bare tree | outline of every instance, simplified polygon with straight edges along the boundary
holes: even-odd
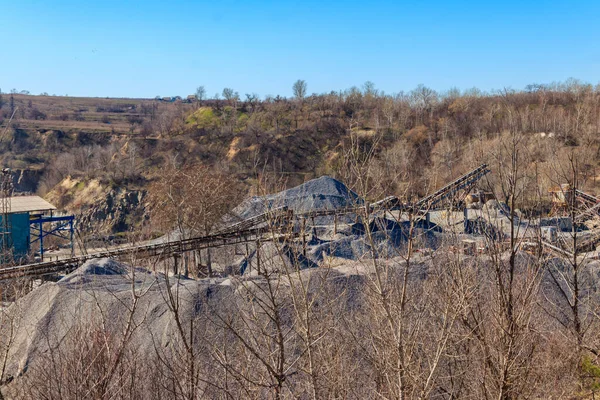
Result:
[[[206,97],[206,91],[204,86],[199,86],[196,88],[195,97],[197,101],[203,101]]]
[[[244,194],[242,188],[231,175],[203,165],[197,164],[178,168],[170,166],[163,171],[149,189],[152,218],[164,232],[176,228],[176,235],[183,240],[194,236],[210,234],[214,229],[242,198]],[[213,273],[210,258],[207,262],[209,275]],[[187,274],[187,260],[184,273]]]
[[[224,88],[222,92],[222,96],[231,104],[236,104],[239,99],[239,94],[231,88]]]
[[[299,79],[294,83],[292,88],[293,90],[293,95],[299,100],[303,100],[307,93],[307,85],[306,81]]]
[[[543,269],[541,252],[535,252],[532,256],[524,254],[521,250],[523,242],[529,237],[536,242],[540,235],[529,223],[522,220],[518,207],[523,204],[528,195],[539,196],[539,191],[531,193],[528,189],[531,183],[537,184],[538,175],[528,172],[524,166],[524,149],[522,136],[514,132],[506,135],[491,153],[495,162],[492,167],[497,176],[500,193],[495,196],[508,202],[508,209],[502,207],[492,213],[490,207],[482,214],[489,222],[486,243],[488,262],[481,260],[483,278],[477,291],[478,301],[461,320],[465,328],[473,333],[472,339],[479,344],[478,360],[486,375],[481,381],[479,390],[482,395],[490,395],[499,399],[514,399],[528,396],[532,389],[529,379],[542,373],[535,362],[539,356],[537,343],[540,339],[534,324],[535,307]]]
[[[545,291],[543,309],[557,321],[556,330],[562,330],[571,350],[565,360],[575,366],[576,374],[580,388],[593,394],[598,391],[593,382],[588,384],[590,377],[597,379],[593,371],[597,367],[600,348],[595,332],[599,327],[600,303],[594,282],[591,261],[587,252],[590,246],[594,246],[598,240],[598,231],[592,226],[598,217],[597,211],[586,209],[592,205],[584,203],[578,193],[585,184],[585,174],[583,168],[589,161],[583,150],[575,149],[562,157],[557,154],[553,161],[552,172],[555,176],[551,181],[559,185],[566,208],[564,212],[571,222],[568,240],[560,240],[559,245],[563,245],[568,250],[549,263],[547,270],[551,283]],[[583,232],[587,223],[592,228],[587,232]]]

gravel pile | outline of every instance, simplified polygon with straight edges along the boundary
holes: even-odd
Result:
[[[77,352],[82,340],[93,340],[95,330],[105,323],[109,333],[118,338],[126,324],[132,302],[132,288],[140,296],[135,315],[136,324],[140,324],[131,338],[131,347],[140,353],[140,362],[152,363],[157,360],[149,358],[159,351],[167,357],[174,342],[178,340],[177,328],[166,298],[166,284],[179,296],[179,309],[182,320],[188,321],[194,318],[206,318],[207,313],[224,315],[233,312],[243,304],[247,304],[247,288],[266,285],[263,278],[253,276],[203,279],[199,281],[172,278],[168,282],[162,274],[141,273],[136,269],[109,259],[90,261],[65,278],[57,282],[47,282],[19,299],[6,310],[9,315],[14,317],[14,331],[9,323],[0,326],[0,337],[11,340],[10,353],[7,360],[5,377],[10,380],[31,372],[39,374],[39,363],[50,363],[51,349],[59,349],[64,352]],[[336,280],[332,286],[333,296],[347,296],[349,302],[358,302],[358,294],[363,292],[363,279],[356,279],[355,273],[313,268],[306,268],[300,273],[313,275],[326,274],[329,280]],[[276,265],[268,261],[278,257],[274,247],[261,246],[261,255],[264,259],[263,265]],[[276,285],[281,290],[287,290],[288,284]],[[288,279],[284,273],[279,279]],[[284,257],[293,257],[290,253]]]
[[[80,287],[87,285],[94,285],[95,281],[100,277],[105,277],[104,282],[113,282],[118,285],[124,277],[130,278],[135,277],[136,281],[142,284],[145,279],[151,279],[149,272],[145,269],[131,267],[109,258],[101,258],[97,259],[89,260],[71,273],[63,278],[58,282],[62,285],[76,285]]]
[[[270,209],[274,209],[286,206],[296,213],[303,213],[318,210],[330,210],[356,206],[362,204],[363,200],[355,193],[349,189],[341,182],[328,176],[324,176],[305,183],[301,185],[275,194],[259,197],[253,197],[245,201],[233,210],[233,214],[240,220],[250,218],[265,212]],[[334,217],[320,217],[315,219],[315,224],[320,225],[332,223]],[[341,223],[354,221],[357,217],[351,215],[338,219]]]

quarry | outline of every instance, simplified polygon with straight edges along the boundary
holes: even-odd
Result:
[[[415,298],[414,315],[425,312],[424,304],[437,299],[436,285],[443,285],[470,269],[471,279],[480,280],[501,263],[512,265],[519,274],[536,269],[542,296],[553,305],[565,304],[563,288],[552,271],[567,271],[571,262],[584,264],[581,290],[594,297],[600,269],[595,243],[600,237],[595,228],[597,198],[567,186],[550,192],[555,203],[551,216],[526,216],[485,192],[481,180],[492,172],[484,163],[429,195],[411,203],[392,196],[370,203],[334,178],[323,176],[282,192],[247,198],[226,216],[213,234],[188,238],[184,232],[175,232],[145,243],[127,244],[79,254],[74,250],[52,260],[0,268],[0,280],[14,295],[2,308],[3,358],[2,381],[13,395],[27,387],[32,397],[48,391],[61,396],[61,384],[92,385],[84,388],[87,393],[114,393],[127,384],[114,375],[122,373],[135,381],[136,389],[153,398],[200,388],[207,397],[215,396],[224,389],[200,378],[221,375],[222,368],[232,374],[229,384],[238,395],[262,397],[272,389],[255,389],[249,394],[238,377],[283,386],[283,375],[287,385],[302,385],[301,370],[289,375],[310,337],[301,313],[309,311],[321,329],[340,329],[344,322],[323,322],[344,315],[359,319],[395,291],[381,283],[381,274]],[[221,365],[224,348],[259,363],[256,371]],[[373,303],[369,293],[385,287],[393,291]],[[103,361],[91,371],[82,360],[94,356]],[[564,215],[569,203],[579,203],[578,215]],[[179,379],[194,383],[194,389],[173,387]],[[353,394],[357,397],[376,389],[367,385]],[[282,352],[279,358],[268,358],[273,348]],[[158,366],[150,374],[147,365]],[[419,292],[430,300],[421,302]],[[292,392],[304,393],[299,386]],[[225,347],[214,347],[220,340]]]

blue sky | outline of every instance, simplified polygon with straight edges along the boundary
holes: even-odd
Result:
[[[309,93],[319,93],[359,86],[369,80],[388,93],[410,90],[422,83],[441,92],[455,86],[461,89],[476,87],[486,91],[508,87],[519,89],[530,83],[548,83],[573,77],[595,84],[600,82],[600,1],[449,1],[287,1],[95,0],[0,0],[0,87],[4,93],[12,89],[85,96],[146,97],[192,94],[197,86],[204,85],[210,96],[226,87],[232,87],[242,95],[252,93],[290,96],[292,83],[298,79],[307,80]]]

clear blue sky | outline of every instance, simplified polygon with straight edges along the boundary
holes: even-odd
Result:
[[[369,80],[388,93],[412,90],[419,82],[440,91],[455,87],[488,90],[509,87],[519,89],[530,83],[548,83],[573,77],[595,84],[600,83],[600,0],[545,1],[523,0],[435,1],[293,1],[89,0],[0,0],[0,87],[4,93],[12,89],[85,96],[142,97],[192,94],[198,85],[204,85],[209,96],[231,86],[243,96],[247,93],[291,95],[291,86],[296,79],[306,79],[309,93],[345,89]]]

